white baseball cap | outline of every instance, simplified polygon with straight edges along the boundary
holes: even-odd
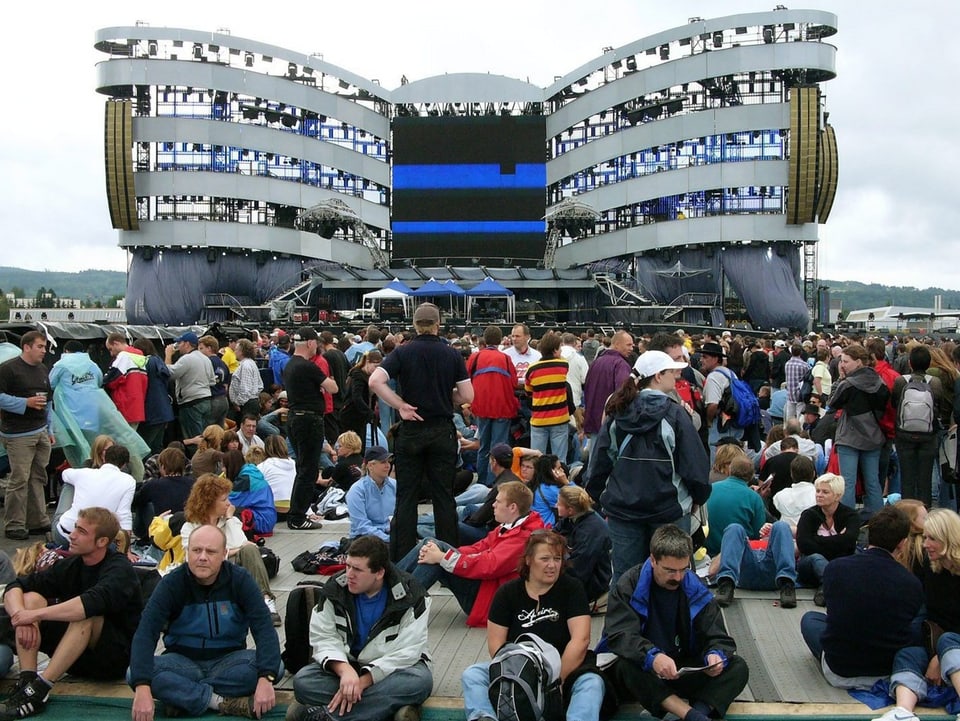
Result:
[[[662,351],[653,350],[649,350],[640,355],[633,368],[635,375],[640,379],[651,377],[665,370],[677,370],[687,367],[686,363],[678,362],[674,361],[669,355]]]

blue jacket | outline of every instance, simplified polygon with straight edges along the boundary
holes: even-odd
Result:
[[[236,507],[250,510],[254,516],[254,531],[259,534],[267,534],[272,533],[277,520],[277,515],[273,493],[263,474],[256,465],[246,463],[241,468],[236,478],[233,482],[233,491],[229,496],[230,502]]]
[[[646,636],[650,590],[654,582],[652,565],[649,560],[625,572],[610,595],[603,636],[597,648],[598,653],[610,651],[623,658],[629,659],[646,670],[652,667],[653,657],[662,652]],[[693,572],[686,572],[679,591],[683,598],[679,619],[688,618],[689,624],[679,625],[680,659],[697,666],[711,653],[718,653],[726,663],[728,658],[736,653],[736,643],[727,633],[719,607],[713,599],[713,595]]]
[[[710,495],[709,460],[688,412],[666,394],[643,389],[623,414],[606,418],[597,438],[596,446],[591,450],[585,488],[594,500],[600,502],[606,516],[629,522],[658,523],[674,522],[689,513],[693,504],[702,505]]]
[[[245,648],[248,631],[252,633],[256,649],[256,662],[259,675],[277,674],[281,666],[279,642],[261,592],[256,583],[246,570],[230,562],[224,562],[217,578],[211,586],[202,586],[197,582],[185,563],[164,577],[151,595],[133,638],[129,674],[131,686],[151,683],[154,673],[154,655],[159,637],[163,632],[165,652],[177,653],[194,660],[209,660]]]
[[[580,581],[586,591],[588,600],[593,601],[597,599],[608,590],[611,577],[611,566],[610,562],[611,542],[606,522],[599,514],[592,510],[574,518],[559,518],[554,529],[566,538],[568,553],[568,573]]]

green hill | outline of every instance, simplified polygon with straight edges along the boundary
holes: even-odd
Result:
[[[86,270],[78,272],[34,271],[11,267],[0,267],[0,288],[5,293],[16,292],[21,297],[34,297],[40,288],[54,291],[59,298],[75,298],[92,303],[97,301],[104,302],[115,296],[124,297],[126,290],[126,273],[117,271],[97,270]]]
[[[821,280],[820,284],[829,287],[831,299],[842,298],[844,311],[893,305],[929,308],[933,308],[935,295],[942,295],[942,306],[944,310],[960,308],[960,291],[933,287],[923,289],[907,286],[890,286],[878,284],[868,284],[851,281]]]

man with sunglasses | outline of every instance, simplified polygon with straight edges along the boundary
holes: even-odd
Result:
[[[736,654],[736,643],[726,630],[720,609],[709,591],[689,568],[694,545],[689,535],[674,525],[664,525],[657,529],[651,538],[649,559],[623,574],[610,594],[604,630],[597,652],[611,652],[618,657],[610,671],[621,701],[636,700],[658,718],[670,712],[684,721],[707,721],[711,716],[723,717],[731,703],[746,685],[749,673],[746,662]]]

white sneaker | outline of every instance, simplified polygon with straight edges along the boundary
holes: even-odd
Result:
[[[874,719],[871,721],[919,721],[918,717],[913,712],[909,711],[904,708],[899,706],[896,706],[886,712],[881,716]]]
[[[264,596],[264,602],[270,614],[272,623],[276,627],[280,627],[282,620],[277,610],[275,599],[268,596]]]

